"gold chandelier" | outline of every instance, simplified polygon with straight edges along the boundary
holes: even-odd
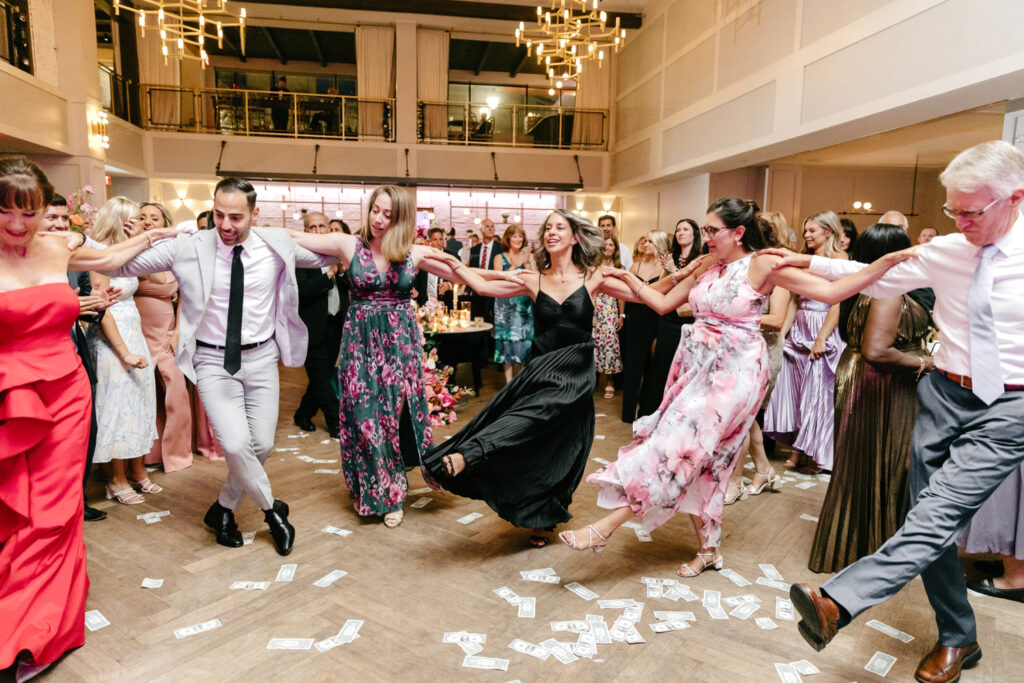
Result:
[[[606,12],[598,8],[599,0],[552,0],[547,10],[537,5],[537,26],[528,28],[521,21],[515,33],[517,47],[525,43],[528,55],[535,54],[538,64],[544,63],[547,76],[553,87],[561,88],[565,79],[578,81],[584,60],[596,61],[600,69],[608,53],[619,50],[625,39],[626,30],[620,27],[619,17],[615,19],[614,25],[608,25]]]
[[[133,0],[133,4],[124,4],[122,0],[113,0],[114,15],[119,15],[122,9],[138,15],[138,22],[144,38],[148,29],[158,30],[161,42],[161,50],[166,64],[169,57],[199,59],[203,69],[210,62],[205,48],[207,41],[216,41],[219,49],[223,47],[224,27],[236,27],[240,28],[240,52],[245,56],[246,9],[241,7],[237,16],[228,9],[228,0]],[[198,54],[186,49],[187,46],[195,47]]]

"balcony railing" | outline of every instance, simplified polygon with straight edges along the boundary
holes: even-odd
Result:
[[[484,103],[420,100],[418,104],[418,141],[426,143],[457,145],[475,145],[607,150],[607,128],[608,114],[606,110],[518,104],[500,104],[493,108]]]
[[[137,83],[126,79],[106,66],[99,65],[101,97],[104,108],[113,115],[138,126],[142,126],[142,117],[139,98],[139,87]]]
[[[202,133],[393,142],[395,138],[395,99],[248,90],[203,88],[197,89],[150,85],[143,85],[144,127],[149,129]]]

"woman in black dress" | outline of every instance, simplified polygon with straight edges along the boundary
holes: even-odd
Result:
[[[583,474],[594,435],[594,346],[592,334],[593,296],[601,292],[636,301],[624,283],[593,269],[604,241],[598,229],[587,220],[560,209],[551,213],[544,225],[536,257],[539,273],[472,270],[448,255],[434,254],[452,268],[454,279],[470,286],[475,291],[494,297],[530,296],[534,301],[534,339],[529,359],[522,371],[494,396],[490,403],[453,438],[431,449],[422,460],[432,477],[451,493],[485,501],[497,514],[514,525],[531,530],[530,544],[540,548],[547,543],[546,531],[571,518],[568,508]]]
[[[649,414],[640,409],[642,396],[653,389],[658,398],[653,409],[659,404],[666,377],[654,388],[656,382],[653,378],[653,352],[658,330],[659,315],[645,305],[627,303],[625,307],[625,323],[623,329],[622,361],[623,365],[623,381],[622,420],[630,424],[639,416]],[[669,252],[667,236],[663,231],[650,231],[639,240],[636,246],[635,259],[630,271],[647,284],[653,284],[666,275],[660,258]]]

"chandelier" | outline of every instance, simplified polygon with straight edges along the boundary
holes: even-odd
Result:
[[[608,25],[606,12],[598,8],[599,0],[552,0],[547,10],[537,5],[537,26],[528,28],[521,21],[515,33],[517,47],[525,43],[528,55],[535,54],[538,64],[544,63],[547,76],[553,87],[561,88],[565,79],[578,81],[585,60],[595,61],[601,69],[607,53],[618,50],[625,40],[626,30],[621,28],[619,18],[615,19],[614,25]]]
[[[228,10],[228,0],[133,0],[132,4],[125,4],[124,0],[113,0],[114,15],[119,15],[122,9],[138,15],[138,23],[145,38],[147,29],[159,31],[165,65],[169,57],[199,59],[204,70],[208,64],[209,58],[205,48],[207,41],[216,41],[219,49],[223,47],[225,27],[236,27],[240,28],[240,52],[245,56],[245,39],[246,9],[241,7],[237,16]],[[187,46],[195,47],[198,54],[186,49]]]

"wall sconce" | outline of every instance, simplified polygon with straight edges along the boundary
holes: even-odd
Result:
[[[343,210],[338,208],[335,212],[335,216],[338,220],[343,218]]]
[[[852,207],[853,205],[854,210],[859,210],[870,211],[872,207],[872,203],[868,202],[854,201]]]
[[[105,149],[109,149],[108,122],[108,114],[104,111],[99,111],[90,122],[90,137],[94,139],[96,145]]]

